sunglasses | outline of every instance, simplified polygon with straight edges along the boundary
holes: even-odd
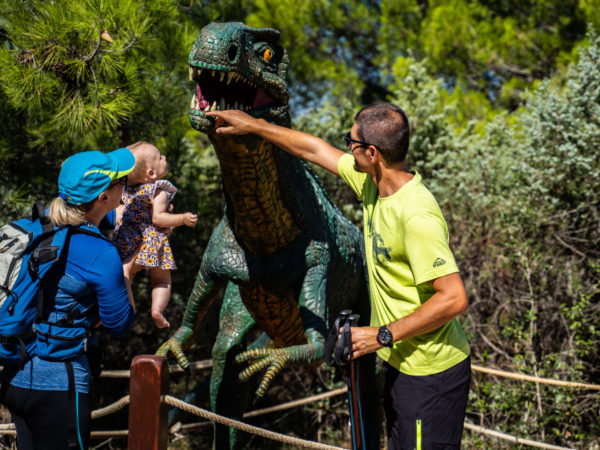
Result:
[[[126,187],[128,179],[127,176],[125,176],[111,182],[108,187],[107,189],[110,189],[115,186],[120,184]]]
[[[357,140],[351,138],[351,133],[349,130],[344,136],[346,147],[350,147],[351,143],[354,143],[359,144],[363,146],[367,146],[373,145],[363,141]]]

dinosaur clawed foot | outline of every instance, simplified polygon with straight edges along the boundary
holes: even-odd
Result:
[[[266,369],[259,386],[255,393],[258,398],[263,397],[275,376],[286,366],[290,359],[289,353],[284,349],[252,349],[239,354],[236,358],[237,363],[249,362],[249,366],[239,374],[240,381],[244,382],[249,380],[253,375]]]

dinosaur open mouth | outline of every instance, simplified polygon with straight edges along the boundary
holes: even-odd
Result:
[[[261,110],[276,106],[277,102],[263,89],[240,72],[206,69],[190,66],[190,78],[196,82],[196,90],[191,101],[190,109],[195,112],[205,112],[217,110],[236,109],[249,112]]]

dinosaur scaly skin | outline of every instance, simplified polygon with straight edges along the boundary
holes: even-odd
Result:
[[[368,322],[369,314],[361,232],[341,215],[323,191],[316,177],[300,160],[255,135],[231,136],[215,134],[214,121],[205,117],[204,112],[216,109],[239,109],[278,124],[289,127],[288,94],[285,78],[288,68],[287,52],[278,44],[279,32],[272,29],[254,29],[240,23],[212,23],[201,30],[189,57],[190,73],[197,86],[191,103],[190,118],[193,127],[209,136],[220,162],[226,201],[225,215],[211,235],[181,326],[157,353],[166,356],[170,350],[184,369],[189,363],[183,351],[192,344],[205,314],[222,288],[226,288],[220,315],[220,328],[213,350],[213,371],[211,381],[211,404],[215,412],[231,417],[241,417],[248,395],[247,380],[253,375],[265,371],[255,395],[263,396],[274,376],[285,366],[315,364],[323,360],[327,329],[341,309],[349,308],[362,315],[363,323]],[[237,446],[236,430],[216,425],[214,447]],[[257,327],[264,333],[253,343],[247,346],[247,333]]]

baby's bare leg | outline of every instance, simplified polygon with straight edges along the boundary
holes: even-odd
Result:
[[[151,315],[157,327],[160,328],[170,327],[169,323],[165,318],[163,313],[169,303],[171,291],[171,277],[170,270],[165,270],[158,268],[153,268],[149,270],[152,287],[152,296]]]

